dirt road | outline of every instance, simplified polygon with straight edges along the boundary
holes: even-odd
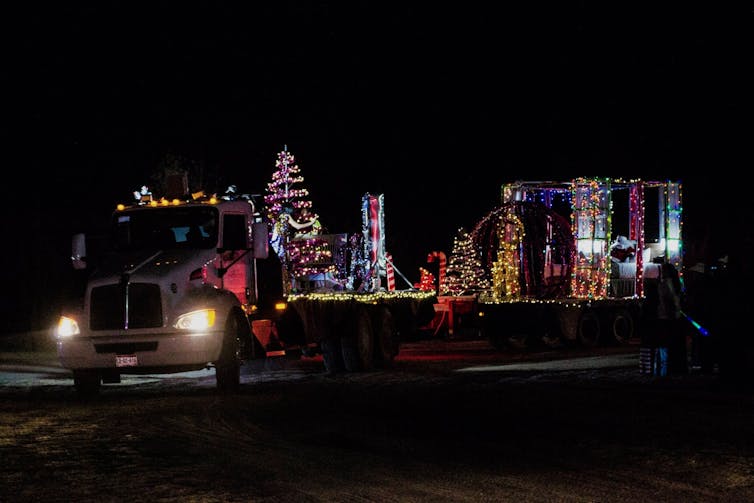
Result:
[[[393,370],[325,377],[320,360],[280,361],[247,369],[239,394],[217,395],[212,372],[126,379],[123,384],[105,388],[96,400],[77,399],[67,375],[35,368],[23,385],[8,380],[0,388],[0,501],[182,501],[221,502],[488,501],[597,502],[676,501],[754,501],[754,395],[723,388],[714,375],[681,375],[661,379],[638,374],[638,357],[631,351],[600,357],[572,354],[554,363],[552,353],[522,357],[500,355],[480,345],[409,345]]]

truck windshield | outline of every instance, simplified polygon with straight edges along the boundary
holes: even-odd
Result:
[[[211,248],[217,245],[218,213],[217,208],[206,206],[180,206],[178,207],[152,208],[139,208],[123,212],[116,212],[113,217],[113,230],[115,237],[116,249],[121,250],[167,249],[182,248]]]

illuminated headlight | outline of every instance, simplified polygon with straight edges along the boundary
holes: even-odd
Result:
[[[80,330],[77,321],[72,318],[64,316],[60,316],[55,332],[55,335],[60,338],[69,337],[80,334]]]
[[[198,331],[205,330],[211,328],[215,325],[216,313],[214,309],[206,309],[187,313],[179,317],[173,326],[176,328],[185,330]]]

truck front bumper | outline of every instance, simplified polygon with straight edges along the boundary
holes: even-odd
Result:
[[[174,369],[197,369],[205,367],[218,359],[222,348],[223,332],[205,332],[188,334],[182,333],[154,333],[142,335],[127,335],[117,334],[102,336],[76,336],[58,339],[57,344],[58,357],[62,366],[68,369],[116,369],[123,373],[138,373],[145,371],[155,372],[159,370],[170,371]]]

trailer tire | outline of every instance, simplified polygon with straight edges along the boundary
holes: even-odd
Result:
[[[233,312],[228,316],[225,326],[223,338],[223,343],[220,356],[215,364],[216,384],[218,390],[226,392],[233,392],[238,390],[240,383],[241,357],[240,359],[241,342],[245,337],[249,337],[248,330],[248,322],[237,313]]]
[[[73,373],[74,385],[77,392],[80,396],[85,397],[95,396],[99,393],[101,385],[101,376],[96,370],[86,369],[81,369],[79,370],[74,370]]]
[[[374,346],[375,354],[374,358],[375,364],[384,367],[389,367],[393,362],[395,357],[399,352],[399,335],[396,328],[394,317],[389,308],[382,306],[374,314],[373,326]]]
[[[366,370],[372,370],[374,366],[374,337],[371,319],[366,309],[359,309],[354,318],[351,333],[341,338],[342,353],[345,369],[350,372]]]
[[[581,315],[578,322],[577,333],[578,339],[581,345],[587,347],[595,347],[599,342],[601,333],[600,320],[596,312],[591,309],[586,309]]]
[[[635,322],[633,317],[629,311],[625,309],[620,309],[612,314],[610,323],[611,333],[616,343],[621,344],[627,344],[635,335]]]
[[[345,367],[340,339],[335,337],[328,337],[320,341],[320,347],[322,354],[326,372],[328,375],[333,375],[343,370]]]
[[[503,351],[507,349],[506,338],[498,333],[494,333],[496,334],[485,336],[488,340],[492,347],[498,351]]]

